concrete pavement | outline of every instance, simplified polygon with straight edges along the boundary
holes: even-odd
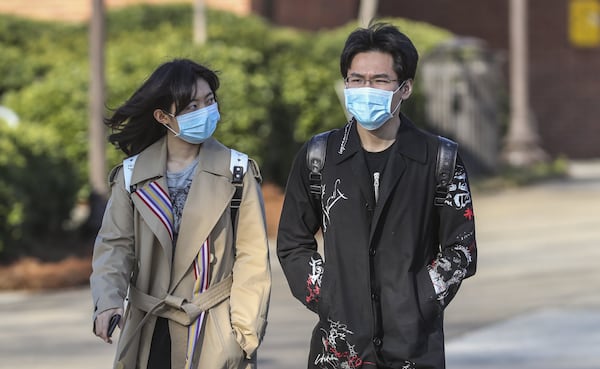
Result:
[[[459,294],[446,311],[446,326],[448,369],[542,369],[600,369],[600,278],[597,271],[597,263],[600,257],[600,165],[596,163],[578,163],[572,166],[572,179],[503,191],[474,193],[474,197],[479,253],[479,264],[476,276],[464,282]],[[91,334],[91,299],[87,288],[44,293],[12,292],[0,293],[0,369],[23,366],[32,369],[97,369],[110,367],[115,346],[105,344]],[[264,369],[305,369],[309,337],[316,317],[292,298],[273,252],[272,256],[274,285],[267,333],[259,354],[259,368]]]
[[[596,270],[600,256],[600,163],[579,163],[572,166],[570,180],[549,182],[535,186],[496,193],[475,194],[475,208],[479,253],[478,272],[474,278],[465,281],[458,296],[447,309],[446,318],[448,369],[498,369],[502,368],[545,369],[600,369],[600,276]]]

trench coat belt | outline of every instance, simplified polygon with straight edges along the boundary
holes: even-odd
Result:
[[[162,298],[155,297],[142,292],[133,285],[130,285],[129,294],[129,304],[134,307],[146,312],[146,314],[136,327],[133,333],[123,345],[121,352],[121,357],[123,357],[139,331],[151,316],[160,316],[174,321],[180,324],[187,326],[193,323],[202,312],[210,309],[226,299],[230,296],[233,279],[232,275],[229,276],[211,286],[205,291],[190,301],[186,299],[168,294],[166,297]]]
[[[129,297],[129,303],[134,307],[148,313],[147,315],[154,315],[169,319],[185,326],[192,324],[201,313],[213,307],[230,296],[233,279],[231,275],[211,286],[205,291],[190,301],[180,297],[169,294],[162,298],[155,297],[142,292],[133,285],[130,286]]]

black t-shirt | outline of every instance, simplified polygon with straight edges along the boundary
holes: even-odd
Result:
[[[363,148],[363,152],[365,156],[366,162],[369,170],[371,181],[370,181],[375,195],[375,199],[377,202],[379,195],[379,186],[381,179],[381,177],[393,147],[395,143],[381,152],[369,152]]]

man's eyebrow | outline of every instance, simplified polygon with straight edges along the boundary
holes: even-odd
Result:
[[[375,74],[370,78],[389,78],[391,79],[390,75],[386,73],[377,73],[379,74]],[[353,72],[348,75],[350,76],[360,77],[364,78],[365,76],[365,74],[358,73],[354,72]]]

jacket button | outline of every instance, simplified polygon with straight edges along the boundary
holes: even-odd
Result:
[[[379,296],[375,293],[374,292],[371,296],[371,297],[373,301],[377,301],[379,300]]]
[[[375,256],[376,252],[376,249],[374,248],[370,248],[369,251],[370,256]]]
[[[381,346],[382,342],[381,338],[377,337],[373,338],[373,344],[376,346]]]

